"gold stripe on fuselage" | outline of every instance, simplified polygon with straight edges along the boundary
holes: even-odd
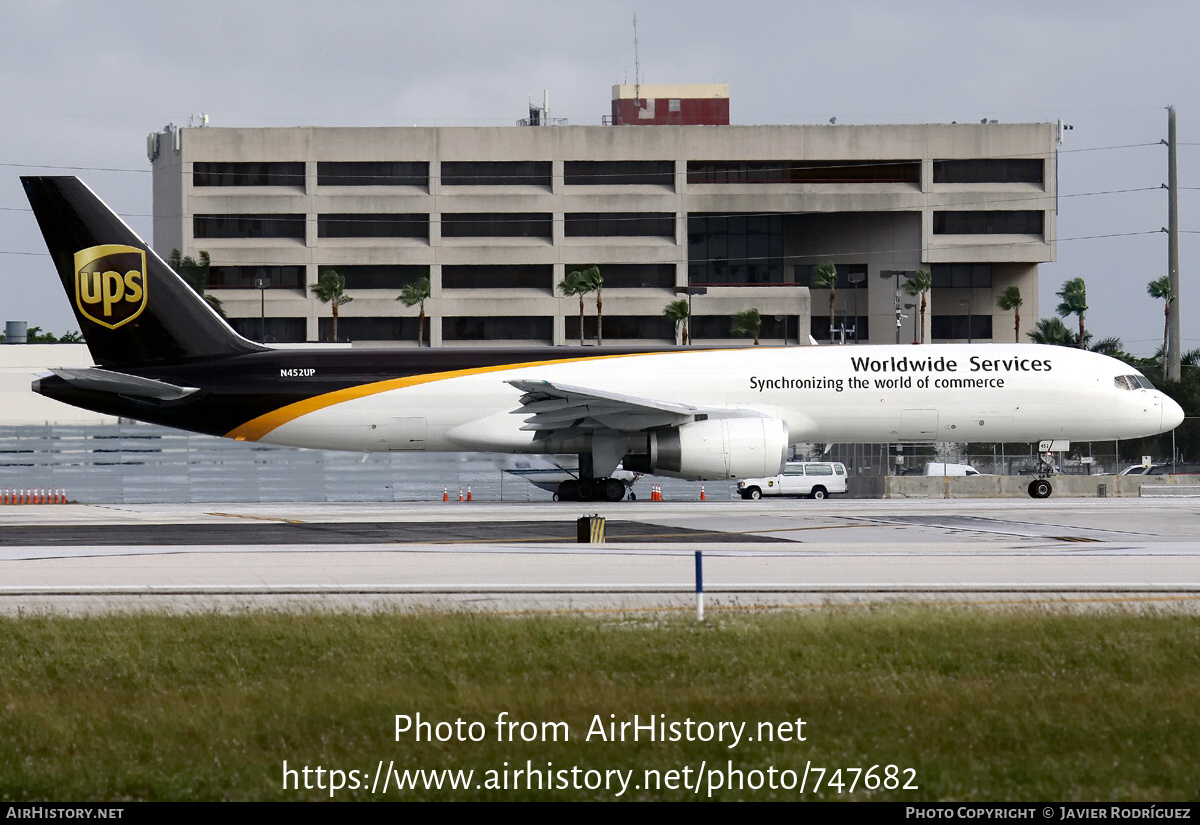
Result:
[[[257,417],[226,433],[225,437],[240,440],[257,441],[275,429],[306,414],[345,402],[384,392],[460,377],[550,365],[607,359],[634,357],[659,353],[647,352],[556,359],[496,365],[425,374],[367,383],[315,396],[293,403]]]

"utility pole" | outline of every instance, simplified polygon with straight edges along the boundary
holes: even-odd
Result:
[[[1177,146],[1176,115],[1174,107],[1170,106],[1168,110],[1168,195],[1169,199],[1168,248],[1168,273],[1170,281],[1170,308],[1168,339],[1168,350],[1164,357],[1165,380],[1177,382],[1181,380],[1180,294],[1179,271]]]

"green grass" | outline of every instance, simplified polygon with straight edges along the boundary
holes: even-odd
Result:
[[[527,759],[537,768],[634,769],[634,780],[623,798],[693,798],[690,790],[635,790],[645,771],[734,765],[739,770],[896,766],[915,769],[917,790],[810,789],[807,799],[980,800],[1195,800],[1200,794],[1200,618],[1183,615],[958,610],[903,606],[720,617],[706,626],[678,617],[585,618],[329,613],[296,614],[47,616],[0,619],[0,800],[238,800],[328,798],[327,790],[283,790],[282,763],[374,773],[379,760],[403,768],[476,770],[524,767]],[[628,720],[635,714],[715,722],[779,723],[804,718],[805,742],[744,742],[733,750],[717,742],[584,742],[592,718]],[[612,799],[607,790],[514,790],[510,790],[342,792],[336,798]],[[485,723],[484,742],[417,743],[409,733],[394,741],[394,715],[419,713],[427,720]],[[498,742],[494,722],[502,710],[514,721],[568,722],[570,742]],[[722,790],[713,798],[801,798],[797,790]]]

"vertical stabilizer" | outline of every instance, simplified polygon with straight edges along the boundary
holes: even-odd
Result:
[[[192,359],[233,355],[262,350],[261,346],[242,338],[94,193],[76,177],[25,177],[21,178],[50,254],[93,358],[98,365],[115,367],[178,362]]]

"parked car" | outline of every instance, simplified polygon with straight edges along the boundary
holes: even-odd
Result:
[[[1192,463],[1178,462],[1173,464],[1167,463],[1154,466],[1145,475],[1193,474],[1200,474],[1200,463]]]
[[[738,491],[743,499],[757,500],[764,496],[805,496],[815,499],[825,499],[831,494],[841,494],[847,492],[847,474],[845,466],[840,462],[786,462],[783,473],[774,477],[746,479],[738,482]]]

